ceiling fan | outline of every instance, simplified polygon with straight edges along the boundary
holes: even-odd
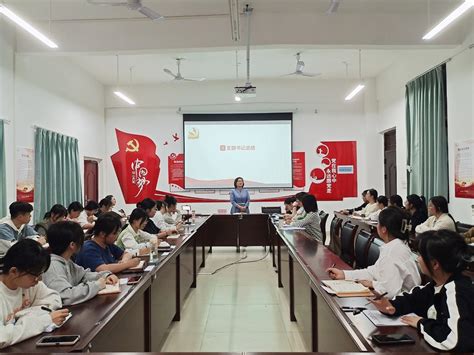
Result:
[[[331,0],[331,3],[326,13],[330,15],[336,13],[342,0]]]
[[[301,60],[301,52],[297,52],[299,53],[296,53],[296,58],[297,62],[296,64],[296,68],[295,72],[289,74],[283,75],[286,76],[290,76],[294,75],[297,76],[312,77],[316,77],[321,75],[321,73],[308,73],[304,72],[305,63]]]
[[[177,73],[175,74],[170,70],[166,68],[163,69],[164,72],[173,77],[173,80],[178,81],[196,81],[200,82],[206,80],[206,78],[184,78],[181,74],[180,69],[181,61],[185,59],[183,58],[176,58],[177,66]]]
[[[137,11],[154,21],[164,19],[164,16],[153,10],[147,7],[142,5],[142,0],[88,0],[89,3],[94,5],[113,6],[121,6],[126,7],[131,10]]]

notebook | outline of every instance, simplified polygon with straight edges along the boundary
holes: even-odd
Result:
[[[323,280],[322,283],[326,286],[333,290],[338,297],[366,297],[373,296],[373,293],[366,287],[361,284],[354,281],[346,280]]]
[[[381,313],[377,310],[364,310],[363,312],[366,317],[376,326],[407,326],[407,324],[403,323],[401,320],[402,317],[391,317]],[[408,314],[406,315],[408,316],[416,316],[416,314],[412,313]]]
[[[106,287],[98,292],[99,295],[110,294],[116,293],[120,293],[121,292],[120,287],[120,283],[118,283],[114,285],[107,284]]]

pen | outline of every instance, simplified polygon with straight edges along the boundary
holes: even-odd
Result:
[[[336,263],[333,263],[330,268],[334,268],[336,265]]]
[[[386,292],[376,297],[364,305],[365,306],[370,304],[371,302],[379,300],[388,294],[388,292]]]
[[[41,306],[41,309],[50,313],[53,311],[49,308],[45,306]]]

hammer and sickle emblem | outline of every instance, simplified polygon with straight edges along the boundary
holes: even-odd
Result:
[[[127,141],[127,145],[126,152],[138,152],[139,150],[139,141],[137,139],[133,139],[128,142]]]

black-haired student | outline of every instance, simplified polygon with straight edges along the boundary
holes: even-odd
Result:
[[[285,214],[290,215],[293,213],[293,205],[296,200],[297,199],[293,196],[292,196],[290,197],[289,197],[284,200],[284,204]]]
[[[392,206],[404,209],[403,202],[403,200],[401,196],[397,194],[393,195],[391,195],[388,202],[388,206]]]
[[[104,198],[99,201],[99,208],[95,215],[97,217],[104,213],[110,212],[112,211],[113,203],[111,199],[108,198]]]
[[[460,235],[455,232],[446,230],[422,232],[417,238],[419,254],[418,261],[422,272],[433,280],[426,285],[413,288],[410,292],[402,295],[392,300],[384,299],[372,302],[381,312],[395,316],[400,316],[415,312],[416,316],[403,316],[402,321],[411,326],[417,328],[427,343],[438,350],[461,352],[474,352],[474,285],[469,277],[462,275],[462,271],[466,268],[469,257],[466,244]]]
[[[181,220],[175,223],[170,224],[166,223],[164,219],[164,215],[166,212],[166,203],[163,201],[157,200],[156,203],[156,212],[154,216],[150,217],[149,217],[160,231],[165,231],[170,230],[174,232],[178,231],[182,226],[183,222]]]
[[[41,244],[45,244],[47,240],[43,237],[40,237],[33,227],[28,224],[31,219],[31,212],[33,211],[33,207],[28,203],[16,201],[9,205],[10,217],[3,218],[0,224],[0,255],[5,254],[12,244],[24,238],[34,239]]]
[[[426,201],[424,196],[419,196],[415,194],[412,194],[407,196],[405,203],[405,208],[407,212],[411,215],[410,222],[411,228],[411,232],[414,233],[417,226],[423,223],[427,220],[428,216]]]
[[[377,202],[378,194],[377,190],[373,189],[368,189],[366,194],[365,197],[367,201],[367,205],[361,210],[357,212],[354,212],[354,216],[355,215],[369,216],[372,213],[377,211],[378,207]]]
[[[81,213],[83,212],[84,208],[82,204],[78,201],[73,201],[75,202],[70,203],[67,209],[68,214],[67,216],[67,220],[77,221]]]
[[[74,255],[78,253],[84,242],[84,233],[80,225],[72,221],[63,221],[52,225],[49,229],[47,238],[51,252],[51,264],[49,268],[45,273],[43,277],[43,282],[50,288],[59,292],[61,298],[64,305],[75,305],[86,301],[96,296],[100,290],[106,287],[106,284],[117,284],[118,278],[109,271],[97,272],[93,272],[74,263],[71,259]]]
[[[116,245],[135,256],[138,255],[148,254],[153,246],[158,244],[158,238],[156,234],[151,234],[143,230],[147,224],[149,219],[146,211],[140,208],[135,208],[132,212],[129,218],[127,226],[121,232],[116,242]]]
[[[361,195],[363,203],[359,206],[352,209],[350,209],[342,210],[341,212],[345,214],[352,214],[355,212],[361,211],[363,209],[367,206],[368,202],[366,197],[368,190],[364,190]]]
[[[421,278],[411,250],[407,244],[408,236],[407,229],[408,221],[404,213],[399,208],[393,207],[388,207],[380,212],[377,228],[378,234],[386,244],[381,247],[380,255],[375,264],[365,269],[355,270],[340,270],[336,268],[330,268],[327,270],[331,279],[341,279],[358,280],[365,286],[373,289],[380,294],[387,292],[387,297],[392,298],[404,291],[408,291],[421,283]]]
[[[368,219],[372,221],[378,221],[378,218],[381,211],[388,207],[388,204],[389,202],[386,196],[380,195],[377,199],[377,205],[378,209],[367,216]]]
[[[99,210],[99,206],[97,202],[90,200],[84,207],[84,211],[82,211],[78,218],[74,220],[75,222],[79,223],[82,228],[82,229],[87,230],[93,228],[95,222],[97,218],[95,215],[98,211]]]
[[[56,204],[51,207],[50,211],[45,214],[43,218],[43,221],[36,224],[35,229],[40,236],[46,236],[48,228],[53,224],[64,220],[67,216],[67,210],[62,204]]]
[[[423,223],[417,226],[415,230],[416,233],[422,233],[431,230],[439,230],[444,229],[454,231],[456,231],[456,226],[455,222],[453,218],[449,213],[447,200],[442,196],[434,196],[429,200],[428,207],[428,213],[430,217]]]
[[[309,194],[303,191],[296,194],[295,195],[295,200],[293,204],[292,214],[285,214],[284,217],[285,222],[289,224],[293,221],[304,219],[306,215],[306,212],[303,206],[302,201],[305,196]]]
[[[117,239],[118,235],[121,230],[121,225],[120,216],[114,212],[107,212],[100,215],[95,224],[93,230],[93,235],[92,239],[85,242],[81,250],[77,255],[76,260],[77,264],[87,269],[98,272],[105,271],[109,271],[113,273],[118,273],[124,270],[137,266],[141,260],[135,258],[129,253],[125,252],[120,248],[114,244]]]
[[[0,349],[17,343],[41,333],[54,323],[58,325],[62,324],[69,313],[68,309],[58,310],[62,305],[60,295],[55,291],[48,288],[41,280],[42,275],[48,268],[50,264],[50,257],[47,251],[38,243],[29,239],[23,239],[10,248],[3,259],[3,273],[0,277]],[[41,309],[42,306],[49,308],[52,312]]]
[[[297,220],[291,222],[290,225],[296,227],[304,227],[306,232],[313,237],[322,243],[322,234],[320,226],[320,219],[318,211],[318,207],[316,197],[310,194],[306,194],[302,199],[302,204],[305,211],[305,214],[304,218]]]
[[[166,207],[166,211],[163,215],[164,219],[165,222],[169,224],[175,224],[179,222],[181,222],[182,218],[181,212],[177,209],[177,201],[175,197],[174,196],[166,195],[164,199],[164,200]]]

